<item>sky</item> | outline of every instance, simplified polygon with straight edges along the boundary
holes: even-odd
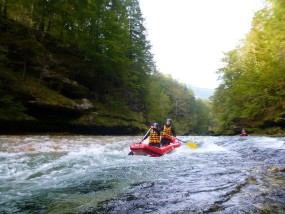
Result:
[[[180,82],[203,88],[216,88],[219,84],[216,72],[222,65],[221,60],[224,55],[223,53],[234,49],[250,30],[251,22],[255,12],[264,7],[263,0],[140,0],[140,4],[148,34],[148,38],[152,45],[152,51],[158,70],[163,73],[172,75],[172,77]]]

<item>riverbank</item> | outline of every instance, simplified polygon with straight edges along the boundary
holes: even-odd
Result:
[[[72,45],[40,32],[24,26],[17,22],[11,20],[0,18],[0,127],[1,125],[0,134],[15,134],[60,133],[116,135],[127,134],[135,134],[142,133],[147,129],[146,122],[141,112],[132,110],[129,105],[118,99],[113,99],[111,95],[105,94],[111,92],[97,92],[95,86],[99,84],[93,76],[96,69],[96,62],[88,59],[86,54]]]

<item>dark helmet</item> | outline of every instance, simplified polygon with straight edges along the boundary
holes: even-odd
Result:
[[[154,126],[158,127],[159,125],[159,124],[155,122],[154,124],[153,122],[153,126]]]
[[[171,124],[172,120],[168,118],[167,120],[166,118],[166,122],[170,122]]]

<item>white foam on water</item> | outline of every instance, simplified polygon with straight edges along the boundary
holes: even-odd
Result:
[[[191,150],[195,153],[214,153],[225,152],[229,152],[229,150],[223,146],[216,144],[218,142],[218,138],[216,137],[209,137],[191,136],[185,136],[178,138],[186,142],[196,143],[197,147],[196,149],[193,149],[186,145],[183,146],[186,147]]]
[[[199,148],[193,149],[182,143],[182,145],[171,153],[158,158],[145,156],[129,156],[129,146],[140,141],[142,137],[122,136],[10,136],[0,137],[0,188],[8,206],[11,201],[25,201],[25,196],[31,196],[29,203],[37,203],[31,199],[41,193],[46,203],[52,200],[58,205],[72,202],[76,196],[76,202],[87,207],[114,198],[120,198],[122,194],[126,194],[130,191],[138,190],[138,194],[150,193],[160,202],[167,200],[166,196],[172,193],[174,198],[185,190],[193,195],[193,200],[197,199],[206,203],[210,200],[218,200],[224,195],[223,188],[227,191],[236,184],[236,180],[243,180],[247,173],[239,172],[241,166],[237,163],[243,159],[233,156],[234,151],[240,152],[247,151],[247,144],[251,143],[255,147],[264,147],[268,146],[280,149],[285,140],[281,138],[253,137],[242,138],[238,137],[214,137],[182,136],[178,138],[184,141],[196,143]],[[245,170],[252,169],[256,161],[251,161]],[[93,202],[89,204],[84,200],[88,197]],[[210,197],[205,199],[200,197],[205,195]],[[241,151],[237,150],[237,146],[243,149]],[[173,180],[170,186],[169,180]],[[164,190],[169,191],[166,195]],[[218,185],[213,181],[218,181]],[[140,200],[129,198],[133,200]]]
[[[284,138],[270,137],[255,137],[254,139],[253,137],[252,143],[253,143],[258,147],[268,148],[277,149],[285,149],[285,140]]]

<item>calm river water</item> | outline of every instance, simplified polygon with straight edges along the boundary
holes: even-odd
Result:
[[[119,136],[45,136],[0,136],[0,213],[117,213],[177,213],[285,213],[285,172],[271,172],[267,169],[275,167],[280,169],[285,167],[285,138],[259,137],[202,137],[184,136],[179,138],[185,141],[196,142],[199,148],[195,150],[183,145],[172,153],[158,158],[143,156],[127,156],[130,144],[139,142],[142,137]]]

